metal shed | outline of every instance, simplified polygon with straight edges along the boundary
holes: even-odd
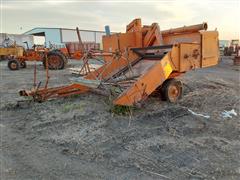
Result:
[[[76,29],[60,28],[42,28],[38,27],[24,33],[25,35],[29,35],[40,36],[45,38],[45,46],[48,47],[52,44],[60,47],[65,45],[65,43],[70,42],[78,42],[78,38],[77,36]],[[85,42],[89,42],[102,43],[102,36],[105,35],[105,32],[103,31],[87,30],[79,30],[81,37],[82,41]]]

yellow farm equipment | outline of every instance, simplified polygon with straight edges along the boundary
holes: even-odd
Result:
[[[24,48],[22,47],[0,47],[0,57],[3,59],[7,59],[7,57],[12,56],[22,56],[24,51]]]
[[[64,97],[75,94],[79,94],[91,91],[110,92],[116,97],[113,101],[114,105],[130,106],[138,104],[142,102],[155,91],[160,91],[163,98],[171,102],[175,102],[182,96],[182,83],[174,78],[192,70],[198,68],[202,68],[212,66],[218,63],[218,31],[207,31],[207,25],[206,23],[161,31],[157,23],[142,26],[141,19],[134,19],[127,27],[125,33],[120,33],[103,36],[103,50],[102,55],[104,58],[105,64],[83,77],[71,78],[72,84],[64,86],[51,88],[44,87],[44,88],[35,87],[29,91],[23,90],[19,91],[21,96],[31,96],[38,101],[43,101],[51,98]],[[96,55],[94,52],[90,52],[89,57]],[[88,63],[85,63],[83,68],[87,69]]]

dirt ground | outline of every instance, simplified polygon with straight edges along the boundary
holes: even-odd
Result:
[[[107,97],[90,93],[75,97],[53,100],[42,103],[16,103],[23,98],[18,96],[18,90],[31,87],[33,79],[33,64],[19,71],[11,71],[7,69],[6,62],[0,62],[1,79],[0,86],[1,105],[0,109],[1,115],[0,123],[1,143],[0,159],[1,173],[0,179],[6,180],[11,179],[25,180],[30,179],[54,179],[58,180],[73,179],[184,179],[198,180],[203,179],[239,179],[240,175],[240,120],[239,116],[240,110],[240,68],[232,65],[232,60],[224,57],[218,66],[192,71],[186,74],[181,78],[184,83],[184,95],[178,104],[171,104],[161,101],[156,97],[150,97],[141,109],[134,110],[132,116],[128,115],[124,116],[115,115],[110,112],[110,106]],[[51,71],[50,85],[58,85],[67,83],[71,75],[67,69],[60,71]],[[38,65],[38,80],[44,81],[45,76],[43,67]],[[237,113],[229,117],[223,117],[223,112],[233,110]],[[70,66],[76,66],[81,62],[71,62]]]

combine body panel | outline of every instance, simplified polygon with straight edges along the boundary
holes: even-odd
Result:
[[[148,59],[144,59],[142,60],[137,64],[134,66],[138,66],[138,64],[142,63],[141,66],[144,67],[140,72],[140,76],[134,84],[133,84],[115,100],[114,99],[114,104],[119,105],[131,106],[143,100],[144,100],[163,83],[170,75],[173,71],[173,68],[171,64],[170,58],[170,54],[166,54],[164,58],[159,61]]]
[[[135,32],[139,31],[140,32],[142,28],[142,26],[141,19],[136,19],[134,20],[130,23],[128,24],[126,28],[126,32]]]
[[[66,87],[61,87],[52,89],[34,90],[29,92],[25,91],[21,91],[22,94],[29,96],[36,95],[42,99],[46,99],[65,96],[69,94],[78,94],[96,89],[103,89],[109,86],[117,88],[118,95],[113,103],[117,105],[131,106],[143,101],[156,90],[160,89],[165,98],[171,102],[175,102],[181,96],[182,92],[181,82],[174,80],[174,78],[193,69],[206,67],[218,64],[218,31],[206,31],[207,27],[206,23],[162,31],[161,32],[158,24],[154,23],[149,26],[141,26],[141,19],[135,19],[126,27],[126,33],[121,33],[109,35],[103,37],[103,48],[105,52],[112,53],[112,56],[105,56],[104,59],[106,63],[98,69],[89,73],[83,78],[75,79],[75,83]],[[46,93],[51,95],[46,97]]]
[[[218,36],[218,32],[214,31],[204,31],[206,32],[201,32],[202,38],[202,56],[201,67],[206,67],[216,65],[218,63],[219,53]]]

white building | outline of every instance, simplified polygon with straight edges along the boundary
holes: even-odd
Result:
[[[49,47],[50,44],[52,44],[56,46],[63,46],[68,42],[78,42],[78,39],[76,29],[58,28],[35,28],[33,29],[28,31],[23,34],[26,35],[33,35],[38,42],[44,42],[45,46],[48,47]],[[105,33],[104,31],[83,30],[79,30],[82,42],[89,42],[102,43],[102,36],[106,34]],[[34,43],[38,44],[37,42]]]

